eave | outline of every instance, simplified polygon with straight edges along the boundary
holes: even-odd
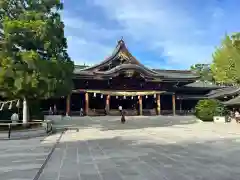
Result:
[[[223,87],[225,88],[216,89],[218,90],[213,90],[209,93],[207,94],[208,98],[212,99],[211,98],[215,99],[213,98],[219,99],[229,96],[234,96],[239,94],[240,92],[240,87]]]
[[[152,70],[136,64],[123,64],[121,65],[115,67],[115,68],[105,71],[89,71],[85,70],[79,71],[76,73],[75,71],[75,77],[84,78],[89,78],[91,79],[93,77],[97,79],[110,79],[110,78],[118,76],[119,74],[123,72],[134,71],[139,73],[144,77],[147,79],[152,79],[158,81],[167,81],[174,82],[178,81],[185,82],[189,82],[189,83],[198,79],[200,77],[196,76],[190,76],[184,77],[178,76],[174,76],[174,74],[169,74],[163,73],[161,74]]]
[[[178,82],[191,83],[200,78],[199,76],[195,76],[191,71],[169,70],[150,69],[145,66],[138,61],[129,51],[126,46],[122,38],[118,43],[115,49],[110,57],[96,65],[82,69],[77,68],[74,70],[75,78],[80,79],[92,79],[107,80],[117,76],[122,73],[128,73],[128,71],[135,71],[139,73],[146,81],[150,81],[163,82],[161,81],[170,82]]]
[[[240,105],[240,96],[238,96],[225,102],[222,103],[227,106],[231,106]]]

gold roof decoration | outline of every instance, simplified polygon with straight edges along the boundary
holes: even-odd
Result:
[[[129,57],[128,54],[122,51],[120,51],[118,55],[119,58],[122,63],[123,63],[123,62],[125,59],[128,63],[131,62]]]

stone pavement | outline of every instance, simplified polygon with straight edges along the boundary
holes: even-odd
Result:
[[[119,117],[97,117],[93,118],[87,118],[75,119],[74,126],[79,128],[79,132],[72,130],[68,130],[63,136],[60,142],[38,180],[194,180],[235,180],[240,179],[240,173],[239,169],[240,161],[240,126],[236,124],[197,123],[193,118],[177,117],[150,117],[128,118],[127,124],[120,124]],[[36,164],[37,160],[33,162]]]
[[[56,141],[60,134],[56,134],[46,138],[42,137],[28,139],[20,140],[1,140],[0,143],[0,180],[33,180],[40,167],[41,167]]]
[[[17,139],[31,138],[35,137],[46,136],[47,134],[45,128],[41,127],[39,128],[32,129],[20,130],[15,131],[17,130],[15,130],[11,132],[11,136],[10,139]],[[7,140],[9,139],[8,136],[8,131],[3,131],[1,132],[0,133],[0,140]]]

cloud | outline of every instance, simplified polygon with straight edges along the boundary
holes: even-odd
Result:
[[[94,63],[101,61],[103,57],[108,56],[112,51],[118,39],[123,35],[127,44],[132,51],[133,55],[137,56],[139,60],[147,63],[155,67],[163,67],[182,69],[186,69],[191,65],[195,63],[208,63],[212,60],[211,56],[214,50],[214,47],[218,45],[226,32],[230,32],[237,29],[237,25],[233,25],[229,18],[230,16],[234,20],[239,14],[235,6],[229,6],[226,1],[212,0],[203,1],[182,0],[181,1],[171,0],[83,0],[78,4],[71,4],[70,1],[65,2],[69,8],[64,10],[63,16],[66,27],[65,32],[68,37],[69,53],[74,60],[78,63],[83,61]],[[77,6],[82,8],[75,8]]]
[[[192,16],[188,10],[180,6],[179,7],[171,1],[163,0],[134,0],[130,1],[126,0],[94,0],[95,5],[99,6],[104,9],[109,18],[115,18],[124,28],[125,32],[131,35],[135,40],[142,41],[142,43],[146,43],[146,46],[154,51],[158,51],[159,47],[164,49],[164,52],[158,56],[168,56],[168,65],[178,64],[185,67],[189,66],[193,63],[206,61],[209,62],[214,48],[207,43],[198,40],[206,33],[198,25],[197,19]],[[223,12],[218,9],[214,12],[214,17],[223,15]]]
[[[101,41],[115,38],[119,35],[121,30],[110,30],[100,26],[96,23],[83,20],[83,18],[79,17],[78,18],[70,16],[71,15],[65,15],[63,18],[64,23],[67,28],[68,33],[70,33],[76,35],[80,37],[83,37],[89,40],[97,41]]]
[[[63,15],[63,19],[65,26],[65,35],[67,39],[68,45],[68,52],[72,59],[73,60],[74,60],[76,64],[85,64],[92,65],[100,62],[101,61],[113,51],[114,46],[109,44],[104,43],[103,41],[107,39],[112,39],[116,37],[117,31],[108,31],[108,30],[98,26],[96,23],[83,20],[83,18],[79,17],[77,18],[73,16],[67,11],[65,11]]]
[[[95,41],[87,41],[86,39],[73,36],[67,36],[68,44],[68,52],[71,56],[72,59],[78,64],[85,64],[92,65],[98,63],[104,59],[111,53],[113,48],[109,46],[105,45],[102,44]]]

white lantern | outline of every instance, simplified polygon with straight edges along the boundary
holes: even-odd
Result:
[[[156,98],[156,94],[154,94],[154,98]]]
[[[5,103],[5,102],[1,103],[0,104],[1,104],[0,111],[2,111],[4,107]]]
[[[17,107],[19,108],[20,106],[20,101],[18,99],[16,106]]]
[[[124,99],[126,99],[126,96],[124,96]]]
[[[148,98],[147,94],[145,97]]]
[[[12,101],[11,101],[8,109],[10,109],[8,110],[12,109]]]
[[[101,98],[103,98],[103,94],[101,94]]]
[[[116,99],[118,99],[118,96],[116,96]]]
[[[95,92],[93,96],[96,97],[96,93]]]
[[[130,98],[133,99],[133,96]]]

